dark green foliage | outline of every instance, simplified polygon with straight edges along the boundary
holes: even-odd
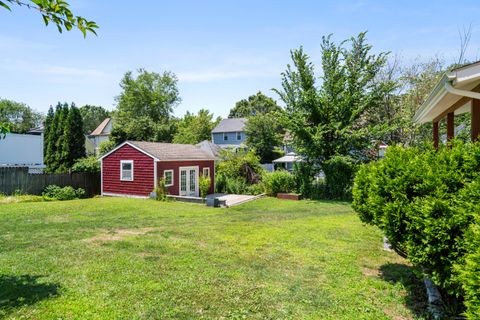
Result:
[[[249,148],[253,149],[260,158],[261,163],[270,163],[279,156],[278,148],[281,144],[282,140],[281,139],[282,137],[280,133],[282,130],[279,124],[278,115],[274,113],[268,113],[264,114],[259,114],[255,116],[249,117],[245,127],[245,130],[247,137],[246,143]]]
[[[353,207],[358,213],[363,222],[377,226],[383,231],[397,251],[407,256],[414,264],[422,266],[435,283],[452,295],[463,296],[462,282],[454,268],[461,271],[464,267],[464,259],[473,249],[466,239],[466,233],[478,227],[478,215],[480,211],[480,144],[464,144],[456,141],[451,148],[443,148],[436,152],[433,148],[413,148],[389,147],[385,159],[362,166],[356,175],[353,193]],[[475,252],[469,258],[475,260]]]
[[[354,160],[347,156],[334,156],[323,164],[323,170],[325,174],[325,178],[324,197],[328,199],[332,199],[351,200],[351,194],[356,166]]]
[[[91,156],[89,157],[83,158],[76,160],[73,166],[72,167],[72,172],[81,172],[96,173],[100,172],[100,162],[95,156]]]
[[[253,116],[275,112],[281,111],[281,109],[276,102],[276,101],[269,97],[265,96],[261,91],[256,94],[248,97],[248,99],[244,99],[236,103],[235,107],[231,109],[228,118],[247,118]]]
[[[265,186],[266,193],[271,196],[275,196],[279,193],[289,193],[295,191],[295,180],[294,176],[290,173],[284,170],[279,170],[269,173],[265,173],[262,178],[262,180]]]
[[[83,134],[83,123],[80,112],[72,102],[71,108],[65,102],[64,104],[58,103],[53,114],[53,108],[50,108],[45,124],[44,146],[45,158],[44,160],[47,167],[47,172],[68,172],[72,167],[76,160],[85,157],[85,138]]]
[[[62,149],[63,157],[63,162],[60,168],[64,168],[63,171],[67,171],[72,167],[76,160],[85,157],[85,137],[83,133],[83,123],[81,115],[78,108],[73,104],[72,104],[65,121],[64,134],[64,144]]]
[[[83,121],[83,133],[87,135],[97,128],[106,118],[110,117],[110,112],[101,106],[85,105],[79,108]]]
[[[56,185],[50,185],[48,186],[47,186],[42,194],[45,197],[50,199],[54,199],[62,201],[63,200],[70,200],[84,198],[85,196],[85,190],[81,188],[75,189],[73,187],[69,186],[63,187],[63,188]]]
[[[348,156],[358,161],[365,161],[369,159],[368,155],[376,140],[381,137],[383,132],[388,130],[383,123],[374,122],[374,116],[378,109],[383,107],[384,96],[389,95],[394,88],[378,81],[377,76],[385,65],[387,57],[387,53],[371,54],[372,46],[366,43],[366,33],[360,33],[357,37],[344,41],[337,45],[332,41],[330,36],[323,38],[321,46],[322,52],[322,71],[321,82],[317,83],[314,64],[302,48],[292,51],[291,56],[293,63],[282,75],[282,90],[276,90],[286,105],[283,124],[293,137],[293,145],[297,153],[301,155],[315,174],[321,170],[328,171],[328,161],[335,156]]]
[[[259,159],[252,151],[236,151],[224,150],[221,154],[222,161],[218,162],[216,166],[215,175],[216,179],[215,186],[217,192],[236,193],[246,193],[251,185],[257,184],[260,180],[263,169],[260,164]]]
[[[118,103],[112,134],[112,139],[118,144],[126,140],[152,141],[171,142],[176,131],[176,123],[172,117],[173,109],[180,101],[177,85],[177,77],[172,72],[164,72],[161,74],[153,72],[149,72],[143,69],[139,69],[136,78],[130,71],[125,74],[121,81],[120,85],[122,89],[121,94],[115,99]]]
[[[43,118],[42,114],[34,111],[28,106],[23,103],[19,103],[14,101],[4,99],[0,99],[0,123],[8,124],[11,133],[25,133],[32,129],[41,125]]]

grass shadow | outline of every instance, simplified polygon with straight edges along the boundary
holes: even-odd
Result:
[[[415,272],[416,271],[414,267],[405,264],[393,263],[389,263],[381,266],[379,270],[380,272],[380,278],[393,284],[399,283],[404,287],[407,292],[405,299],[405,305],[417,316],[423,318],[429,318],[428,307],[428,302],[423,282],[417,276]]]
[[[22,275],[18,276],[0,275],[0,315],[6,311],[26,305],[32,305],[42,300],[54,297],[58,295],[60,286],[58,284],[50,283],[45,283],[37,281],[43,276]]]

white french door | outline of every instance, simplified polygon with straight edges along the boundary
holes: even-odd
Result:
[[[179,194],[181,196],[187,196],[198,197],[198,167],[179,167],[180,175],[180,184],[179,189],[180,187]]]

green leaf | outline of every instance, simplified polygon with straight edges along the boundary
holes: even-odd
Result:
[[[44,15],[42,15],[45,25],[48,26],[50,19],[48,16]]]
[[[3,7],[8,10],[11,11],[10,7],[4,3],[5,2],[0,1],[0,6]]]

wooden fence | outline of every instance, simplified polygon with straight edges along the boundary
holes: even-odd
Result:
[[[71,186],[75,188],[83,188],[86,192],[87,197],[100,194],[101,183],[100,174],[96,173],[47,174],[30,174],[27,167],[0,167],[0,193],[10,195],[18,191],[25,194],[41,195],[45,187],[49,185],[57,185],[62,187],[67,186]]]

